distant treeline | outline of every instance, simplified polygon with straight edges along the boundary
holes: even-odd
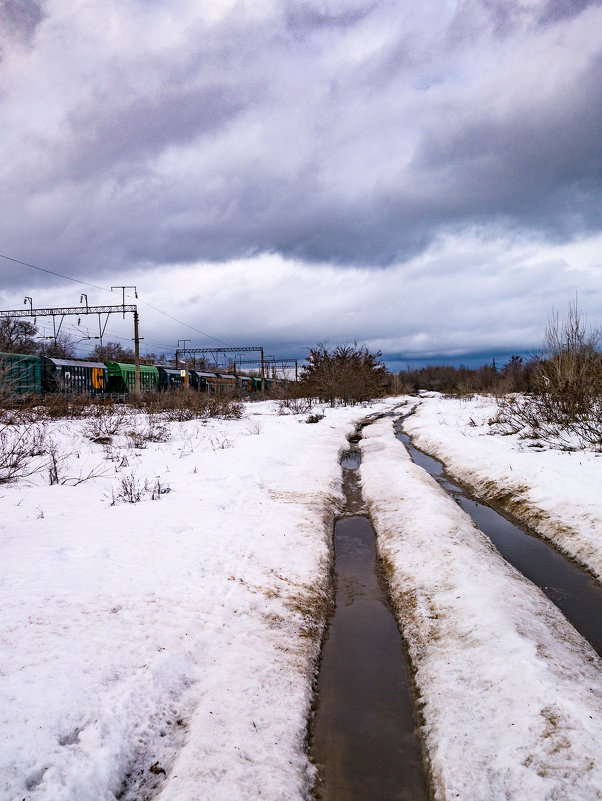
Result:
[[[502,394],[517,392],[531,392],[534,388],[537,373],[541,365],[541,358],[535,357],[525,360],[522,356],[514,355],[505,365],[498,367],[495,362],[475,368],[462,366],[456,367],[448,365],[434,365],[416,369],[407,369],[399,373],[397,377],[399,392],[413,393],[423,390],[437,391],[447,394],[497,393]]]

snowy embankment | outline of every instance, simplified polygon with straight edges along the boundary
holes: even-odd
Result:
[[[248,405],[243,420],[170,423],[149,432],[165,442],[147,442],[143,415],[138,415],[137,435],[127,436],[132,419],[108,446],[89,442],[83,421],[49,423],[63,485],[50,486],[45,470],[25,481],[1,486],[0,555],[0,801],[106,801],[153,798],[177,801],[260,798],[291,801],[305,797],[312,777],[304,742],[312,692],[312,681],[329,581],[331,523],[342,480],[337,459],[356,420],[377,407],[329,410],[319,425],[306,425],[302,417],[279,416],[274,403]],[[105,475],[70,487],[91,471]]]
[[[542,536],[550,540],[561,550],[589,569],[593,574],[602,580],[602,454],[589,451],[561,451],[515,435],[506,436],[492,433],[496,428],[490,424],[497,412],[496,401],[490,398],[456,399],[435,396],[419,398],[414,415],[404,421],[404,429],[417,447],[445,464],[448,474],[465,484],[484,500],[497,504],[528,524]]]
[[[424,723],[423,732],[429,756],[437,801],[545,801],[591,801],[602,797],[602,676],[600,659],[543,594],[506,563],[472,521],[426,472],[412,462],[402,444],[395,439],[390,418],[364,428],[361,474],[363,490],[377,534],[379,552],[385,562],[394,604],[409,647]]]

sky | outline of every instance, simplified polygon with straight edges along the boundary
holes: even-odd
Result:
[[[539,350],[549,315],[564,311],[576,296],[591,326],[602,324],[602,4],[581,0],[441,0],[412,3],[395,0],[4,0],[0,0],[0,253],[16,261],[0,258],[0,309],[21,308],[27,295],[36,307],[78,305],[83,291],[92,305],[120,302],[110,286],[137,286],[143,350],[168,351],[184,338],[193,346],[260,344],[277,357],[305,358],[311,345],[360,342],[381,351],[389,367],[446,359],[466,363]],[[97,320],[64,323],[83,354],[96,344]],[[104,338],[129,342],[131,323],[114,316]],[[33,265],[73,279],[68,280],[17,262]]]

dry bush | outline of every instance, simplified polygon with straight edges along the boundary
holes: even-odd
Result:
[[[532,380],[532,391],[529,395],[502,397],[498,402],[499,410],[495,422],[502,433],[521,433],[524,437],[535,438],[566,448],[591,446],[602,450],[602,357],[599,350],[601,335],[600,329],[589,330],[575,302],[570,304],[568,315],[561,320],[557,314],[551,318],[546,329],[544,355],[537,361]]]
[[[156,477],[152,483],[146,478],[143,480],[137,477],[135,473],[132,472],[121,477],[117,491],[113,490],[111,496],[111,506],[121,502],[133,504],[137,503],[146,498],[153,500],[158,500],[163,495],[171,492],[171,488],[165,483],[161,483],[160,477]]]
[[[107,442],[112,437],[122,432],[129,416],[126,409],[123,406],[115,404],[112,399],[102,399],[104,400],[90,404],[88,411],[87,418],[82,431],[85,436],[94,441]]]
[[[129,431],[127,433],[131,446],[137,449],[143,449],[147,447],[147,443],[151,442],[155,443],[168,441],[170,438],[170,432],[168,424],[160,417],[147,411],[143,420],[137,421],[135,427]]]
[[[175,422],[185,422],[195,419],[206,419],[216,417],[227,419],[237,419],[243,416],[243,404],[237,397],[227,393],[213,395],[189,389],[178,389],[164,392],[150,393],[144,393],[128,398],[128,405],[136,409],[143,409],[150,414],[161,415],[164,419]]]
[[[88,413],[90,406],[98,401],[93,397],[83,394],[56,393],[43,395],[40,400],[39,410],[41,415],[48,419],[60,419],[67,418],[74,419],[84,417]]]
[[[281,414],[285,414],[289,412],[293,414],[303,414],[311,410],[314,400],[315,399],[302,396],[303,397],[290,397],[280,400],[279,405],[279,410]]]
[[[46,465],[49,483],[51,485],[63,485],[76,486],[87,481],[106,475],[108,470],[102,465],[98,465],[90,469],[86,472],[80,470],[73,476],[68,469],[73,458],[79,458],[79,453],[72,452],[64,449],[51,437],[46,440],[45,453],[47,457]]]
[[[4,421],[0,422],[0,483],[6,483],[30,476],[40,469],[42,457],[46,448],[46,437],[43,427],[24,422],[20,424],[13,419],[8,423]]]
[[[386,368],[380,361],[380,352],[374,354],[369,352],[367,348],[354,343],[354,345],[339,346],[330,352],[323,344],[311,351],[307,364],[303,366],[299,387],[307,397],[316,397],[332,406],[338,403],[345,405],[353,405],[382,396],[387,382]]]

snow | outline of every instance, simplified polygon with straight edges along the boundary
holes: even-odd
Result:
[[[86,423],[78,420],[49,423],[50,434],[57,444],[62,479],[74,479],[93,470],[106,474],[75,486],[49,484],[45,470],[28,480],[1,486],[0,659],[0,800],[5,801],[98,801],[155,797],[166,799],[304,798],[312,776],[304,743],[323,619],[330,558],[331,521],[341,497],[338,458],[355,421],[373,408],[328,409],[320,424],[306,425],[302,416],[280,416],[274,403],[250,404],[244,419],[164,424],[170,438],[137,450],[125,430],[148,426],[142,414],[108,445],[93,444],[85,435]],[[123,479],[143,493],[141,502],[130,504],[120,500]],[[158,481],[164,493],[150,499]]]
[[[468,486],[483,500],[497,503],[527,523],[542,536],[550,540],[561,550],[586,567],[593,575],[602,578],[602,454],[584,450],[572,452],[554,449],[517,435],[503,436],[495,433],[496,427],[492,424],[497,412],[496,400],[486,397],[455,399],[435,395],[414,401],[417,407],[415,413],[404,422],[404,428],[417,447],[445,464],[448,474]]]
[[[378,548],[389,578],[393,601],[409,649],[423,721],[423,730],[437,799],[497,799],[589,801],[602,797],[602,666],[599,657],[539,590],[507,564],[462,510],[426,472],[412,462],[402,444],[393,436],[391,419],[377,422],[363,430],[361,476],[364,494],[377,535]]]
[[[305,415],[281,414],[275,402],[245,404],[243,419],[152,423],[142,413],[124,422],[110,444],[91,442],[89,421],[53,421],[45,427],[54,440],[60,484],[50,485],[46,468],[0,489],[0,801],[214,801],[308,799],[314,770],[307,756],[307,724],[330,584],[332,522],[342,507],[340,456],[359,419],[417,401],[397,398],[364,407],[324,409],[325,418],[308,426]],[[387,418],[363,428],[361,477],[413,666],[437,800],[592,801],[602,797],[602,683],[599,658],[543,595],[506,563],[458,507],[408,456]],[[602,461],[589,454],[532,453],[519,439],[485,435],[490,407],[482,398],[466,404],[427,397],[406,424],[419,445],[477,478],[483,487],[511,485],[559,529],[571,527],[570,545],[581,542],[582,560],[594,565],[601,512],[592,472]]]

